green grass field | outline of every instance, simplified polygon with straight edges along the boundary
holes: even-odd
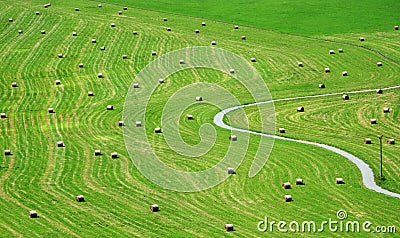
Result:
[[[294,233],[259,232],[256,225],[266,216],[273,221],[313,221],[317,223],[336,218],[336,212],[341,209],[348,211],[348,220],[369,221],[375,226],[396,226],[399,234],[399,199],[370,191],[363,186],[360,172],[354,164],[340,156],[312,146],[277,140],[265,166],[257,176],[249,179],[248,174],[260,137],[252,135],[244,161],[233,176],[217,186],[203,191],[186,193],[167,190],[146,179],[133,164],[125,147],[123,129],[117,125],[122,118],[126,94],[140,71],[155,59],[171,51],[191,46],[209,46],[214,39],[219,47],[240,55],[256,68],[267,84],[274,99],[385,87],[398,85],[400,72],[399,31],[394,31],[398,3],[394,1],[377,2],[333,1],[328,3],[319,1],[288,3],[274,1],[269,15],[269,5],[257,3],[249,6],[240,1],[202,2],[203,11],[198,11],[198,3],[159,3],[122,0],[104,1],[100,9],[96,1],[54,1],[50,7],[44,9],[42,1],[0,1],[0,91],[0,111],[8,116],[0,119],[0,150],[11,149],[12,156],[0,156],[0,236],[109,237],[186,237],[190,236],[209,237],[237,236],[241,237],[290,236]],[[384,174],[386,178],[381,187],[400,193],[399,120],[400,102],[399,88],[382,94],[368,93],[350,95],[350,100],[345,102],[338,96],[275,103],[277,127],[286,127],[286,136],[329,144],[353,153],[369,163],[375,174],[379,174],[377,134],[396,139],[397,145],[384,145]],[[228,148],[230,131],[216,127],[216,142],[205,156],[194,158],[178,154],[169,147],[162,134],[154,134],[153,130],[160,122],[164,105],[180,88],[199,82],[205,82],[226,88],[242,104],[254,102],[249,92],[230,75],[211,69],[197,68],[178,72],[165,79],[151,96],[144,121],[146,132],[154,151],[167,166],[185,171],[198,171],[211,167],[222,159]],[[205,103],[191,105],[182,114],[179,127],[181,137],[189,145],[200,143],[199,128],[206,123],[211,123],[221,108]],[[379,236],[383,234],[335,232],[326,231],[318,233],[295,233],[303,237],[326,236],[330,237]],[[258,109],[246,108],[251,129],[260,131]],[[280,185],[288,180],[293,184],[297,177],[304,178],[305,184],[286,191]],[[229,124],[241,126],[244,121],[233,112],[229,116]],[[287,192],[293,196],[294,202],[285,203],[282,198]],[[226,232],[223,226],[228,223],[234,224],[236,231]],[[152,213],[149,206],[156,203],[160,206],[160,212]],[[39,218],[29,219],[29,210],[37,210]],[[373,145],[362,144],[364,137],[373,137]],[[343,177],[346,183],[339,186],[334,183],[336,177]],[[85,203],[76,203],[75,197],[81,194],[85,196]],[[344,53],[328,54],[329,50],[343,48]],[[184,120],[185,114],[194,114],[195,121]],[[391,107],[391,114],[382,114],[383,106]],[[305,106],[305,113],[296,113],[297,106]],[[378,118],[378,125],[369,125],[370,118]],[[103,156],[94,156],[93,151],[101,148]],[[57,148],[57,141],[64,141],[65,148]],[[111,152],[118,152],[119,158],[111,159]],[[286,22],[281,21],[283,13],[290,16]],[[53,115],[46,112],[49,107],[55,108]],[[107,105],[114,105],[114,111],[106,110]],[[317,88],[320,83],[327,84],[325,89]],[[330,67],[331,73],[324,73],[324,67]],[[348,71],[349,76],[343,77],[341,71]],[[382,67],[375,66],[378,61],[384,62]],[[357,41],[360,36],[365,37],[365,42]],[[88,97],[89,90],[94,92],[94,97]],[[233,30],[234,24],[239,24],[239,30]],[[204,28],[199,24],[204,21],[208,24]],[[55,80],[60,80],[62,85],[55,85]],[[305,67],[296,66],[300,60]],[[316,30],[315,22],[322,23]],[[338,9],[341,3],[346,11]],[[19,87],[10,87],[15,81]],[[128,128],[135,122],[126,122]],[[258,61],[250,63],[252,56]],[[97,44],[90,42],[95,37]],[[61,52],[65,58],[57,57]]]

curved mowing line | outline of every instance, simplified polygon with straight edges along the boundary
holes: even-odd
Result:
[[[247,130],[233,127],[225,124],[223,121],[224,116],[228,113],[235,110],[242,108],[258,105],[272,103],[282,101],[287,101],[301,99],[324,97],[345,94],[342,92],[340,93],[322,94],[320,95],[304,96],[265,101],[266,102],[257,102],[249,104],[241,105],[225,109],[215,115],[214,120],[214,124],[222,128],[234,131],[237,131],[256,135],[268,137],[276,139],[283,140],[305,144],[317,146],[328,150],[338,154],[348,159],[356,165],[360,170],[362,175],[363,183],[367,188],[380,193],[388,195],[393,197],[400,198],[400,194],[389,191],[382,188],[377,185],[374,180],[374,175],[372,169],[361,159],[345,151],[335,147],[328,145],[319,143],[296,139],[294,139],[268,134]],[[359,93],[372,92],[376,89],[371,89],[369,90],[363,90],[348,92],[345,93],[349,94],[354,94]],[[381,90],[388,90],[400,88],[400,85],[391,87],[383,88]]]

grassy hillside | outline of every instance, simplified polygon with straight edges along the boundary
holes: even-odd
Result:
[[[252,64],[266,81],[274,98],[319,94],[318,83],[327,83],[324,92],[332,92],[392,86],[399,82],[398,48],[390,47],[398,44],[398,32],[388,32],[384,34],[365,33],[366,42],[358,42],[358,34],[344,34],[324,39],[313,39],[246,27],[234,30],[233,25],[207,20],[207,26],[201,27],[202,19],[131,8],[136,2],[131,2],[125,12],[120,5],[102,3],[101,9],[95,1],[56,1],[48,8],[43,7],[44,1],[0,1],[0,91],[0,111],[8,116],[0,119],[0,150],[12,150],[12,156],[0,155],[0,231],[3,236],[76,236],[80,237],[109,236],[115,237],[138,236],[147,237],[151,236],[174,237],[197,236],[205,237],[226,236],[255,237],[269,235],[257,231],[257,224],[266,216],[275,221],[312,220],[319,223],[330,218],[335,219],[338,209],[347,210],[350,220],[371,221],[375,226],[382,225],[400,227],[398,215],[399,200],[367,190],[362,185],[360,172],[352,163],[337,155],[312,147],[289,142],[277,141],[266,165],[256,177],[250,179],[247,175],[260,138],[252,136],[244,161],[235,174],[222,184],[202,192],[180,193],[164,189],[147,180],[132,163],[125,146],[122,128],[117,125],[121,119],[126,95],[137,74],[154,59],[171,51],[190,46],[209,46],[214,39],[219,47],[234,52],[250,62],[252,56],[258,60]],[[144,123],[154,150],[167,165],[187,171],[197,171],[210,167],[223,157],[228,146],[230,132],[216,127],[217,136],[215,145],[206,155],[196,158],[182,156],[170,149],[162,134],[153,134],[152,127],[159,124],[163,107],[170,96],[185,86],[199,82],[205,82],[224,87],[242,103],[249,103],[253,100],[240,84],[229,75],[210,69],[194,69],[179,72],[166,78],[151,97]],[[199,143],[199,126],[211,122],[219,109],[206,103],[186,108],[184,115],[191,112],[196,120],[189,122],[183,119],[179,129],[183,140],[190,144]],[[277,123],[288,128],[288,133],[301,133],[305,130],[296,122],[286,122],[292,105],[277,104]],[[394,182],[385,186],[397,190],[398,169],[385,167],[385,172]],[[305,186],[295,186],[287,192],[280,187],[283,182],[290,181],[292,185],[297,177],[304,178]],[[389,123],[383,130],[396,132],[398,117],[379,118]],[[351,135],[358,134],[359,122],[350,115],[343,120],[356,127],[348,129]],[[360,109],[367,100],[352,98],[350,108]],[[352,233],[326,231],[325,236],[354,237]],[[293,194],[294,202],[284,203],[281,197],[288,193]],[[329,49],[344,48],[344,54],[328,55]],[[37,210],[39,219],[28,219],[28,210]],[[225,223],[234,223],[235,232],[224,232]],[[160,212],[150,213],[149,206],[155,203],[160,205]],[[382,99],[394,102],[398,96],[384,93]],[[326,122],[333,130],[337,120],[332,115]],[[347,183],[339,186],[334,183],[335,177],[343,177]],[[85,195],[85,203],[77,203],[74,196]],[[359,46],[365,45],[380,50],[384,55]],[[386,149],[395,157],[397,145]],[[298,233],[303,237],[318,236],[322,234]],[[102,149],[103,156],[93,156],[96,149]],[[332,137],[328,142],[337,143],[343,138]],[[111,159],[110,152],[118,152],[119,158]],[[324,67],[330,67],[332,71],[329,75],[323,72]],[[342,70],[350,72],[348,77],[341,77]],[[57,141],[64,141],[65,147],[57,147]],[[330,102],[316,100],[315,106]],[[306,109],[311,108],[315,101],[307,102]],[[384,67],[375,67],[378,61],[383,61]],[[114,111],[106,110],[107,105],[114,105]],[[249,116],[256,127],[257,117]],[[304,67],[297,67],[297,61],[303,61]],[[367,109],[368,113],[374,113],[377,107]],[[48,107],[54,108],[55,113],[48,113]],[[19,87],[11,87],[11,82],[16,82]],[[313,130],[316,135],[325,135],[317,130]],[[291,236],[275,232],[271,235]],[[241,35],[247,35],[247,40],[241,40]],[[54,80],[60,80],[62,85],[56,85]],[[88,96],[89,91],[95,92],[93,97]],[[199,34],[194,33],[194,29],[201,29]],[[102,73],[105,77],[97,78],[98,73]],[[392,166],[399,165],[393,158]],[[388,29],[394,24],[387,22]],[[372,234],[360,233],[366,237]],[[129,127],[134,122],[126,122]]]

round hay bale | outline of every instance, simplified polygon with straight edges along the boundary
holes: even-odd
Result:
[[[161,78],[157,81],[161,84],[164,83],[164,79]]]
[[[41,34],[46,34],[45,30],[41,30]]]
[[[168,21],[168,19],[167,18],[163,18],[163,21]]]
[[[125,126],[124,121],[119,121],[118,124],[120,126]]]
[[[18,30],[18,33],[21,34],[24,32],[22,30]]]
[[[139,84],[138,83],[134,83],[133,86],[135,88],[139,88]]]
[[[282,184],[282,188],[287,189],[291,189],[291,185],[290,182],[286,182]]]
[[[206,26],[206,24],[207,23],[203,22],[202,21],[201,26]]]
[[[256,58],[251,58],[251,62],[256,62]]]
[[[63,141],[58,141],[57,143],[57,147],[64,147],[64,145]]]
[[[94,153],[95,156],[101,156],[102,155],[101,150],[95,150]]]
[[[77,36],[77,32],[72,32],[72,36]]]
[[[372,140],[369,138],[365,138],[364,141],[365,144],[372,144]]]
[[[122,15],[122,11],[118,11],[118,15]]]
[[[79,68],[83,68],[84,66],[83,62],[82,64],[81,62],[78,66]]]
[[[225,231],[229,232],[230,231],[234,231],[234,227],[233,224],[225,224],[224,227]]]
[[[11,18],[9,18],[9,22],[13,22],[13,19]]]
[[[227,168],[226,172],[228,173],[226,174],[235,174],[235,172],[234,168]]]
[[[239,29],[239,27],[240,26],[236,25],[235,24],[234,29]]]
[[[285,129],[283,128],[279,128],[278,131],[280,133],[285,133]]]
[[[135,123],[136,127],[141,127],[142,126],[142,122],[140,121],[136,121]]]
[[[241,38],[242,40],[246,40],[246,36],[242,35]]]
[[[48,108],[48,113],[54,113],[54,109],[52,108]]]
[[[8,150],[4,150],[4,154],[7,156],[8,155],[12,155],[11,150],[7,149]]]
[[[339,48],[338,51],[339,53],[343,53],[344,52],[342,48]]]
[[[40,15],[40,12],[38,11],[35,12],[36,15]]]
[[[167,31],[171,31],[171,28],[167,27],[166,30]]]
[[[125,55],[124,53],[122,56],[122,59],[126,59],[127,57],[126,53]]]
[[[75,8],[75,11],[79,11],[79,8]]]
[[[382,62],[377,62],[377,66],[380,67],[383,65]]]
[[[111,23],[110,25],[111,27],[115,27],[115,23]]]
[[[300,106],[302,107],[298,107],[297,109],[297,112],[304,112],[304,107]]]
[[[383,92],[383,90],[381,89],[376,89],[376,93],[378,94],[382,94]]]
[[[326,87],[325,84],[319,84],[319,86],[317,87],[321,88],[325,88]]]
[[[44,4],[43,6],[44,8],[48,8],[50,6],[48,4]]]
[[[333,50],[329,50],[329,54],[335,54],[335,51]]]
[[[97,77],[98,75],[98,78],[103,78],[103,77],[102,73],[98,73]]]
[[[336,184],[344,184],[344,182],[343,178],[336,178],[335,180]]]
[[[6,118],[6,113],[0,113],[0,118]]]
[[[128,10],[128,8],[127,7],[123,7],[123,10]]]
[[[360,37],[359,40],[360,41],[362,42],[365,41],[364,37]]]
[[[293,200],[291,195],[284,195],[283,200],[286,202],[291,202]]]
[[[29,217],[32,218],[37,218],[38,216],[37,212],[35,210],[31,210],[30,212],[29,210]]]
[[[235,135],[231,135],[229,138],[230,141],[237,141],[237,136]]]
[[[395,27],[394,25],[394,30],[399,30],[399,26],[397,24]]]
[[[150,206],[150,210],[153,212],[158,212],[159,210],[159,206],[156,204],[154,204]]]
[[[200,32],[197,28],[196,30],[195,28],[194,33],[198,34]]]
[[[114,109],[113,105],[107,105],[107,110],[113,110]]]
[[[154,56],[156,56],[158,54],[154,51],[152,51],[151,55]]]
[[[342,95],[342,99],[345,100],[349,100],[349,96],[347,94],[343,94],[345,95]]]
[[[194,119],[193,115],[189,114],[187,116],[188,121],[189,120],[194,120]]]
[[[374,118],[370,120],[370,124],[377,124],[377,120],[378,119]]]
[[[299,178],[297,178],[296,181],[296,185],[304,185],[303,179]]]
[[[179,64],[185,64],[185,62],[182,58],[180,61],[179,59]]]
[[[391,145],[395,144],[395,140],[393,139],[388,139],[387,142],[387,144],[391,144]]]
[[[101,8],[102,6],[102,4],[98,4],[98,8]]]
[[[16,82],[12,82],[11,85],[13,87],[18,87],[18,86]]]
[[[90,91],[89,93],[88,91],[88,96],[94,96],[94,93]]]
[[[101,46],[100,49],[102,51],[106,50],[105,49],[105,46]]]
[[[389,113],[390,111],[390,109],[386,107],[383,109],[384,114],[385,113]]]
[[[132,31],[133,36],[134,35],[137,35],[139,33],[136,31]]]
[[[84,202],[84,196],[83,195],[79,195],[77,196],[76,197],[76,201],[79,202]]]
[[[203,101],[203,98],[200,96],[198,96],[194,99],[196,99],[196,101]]]
[[[303,67],[303,63],[301,62],[299,62],[297,63],[298,67]]]
[[[234,69],[230,69],[229,71],[232,75],[233,73],[234,75],[235,71]]]
[[[328,67],[324,69],[325,73],[329,73],[330,71],[330,67],[329,69]]]
[[[58,58],[63,58],[63,54],[58,54],[58,56],[57,54]]]
[[[91,41],[93,43],[97,43],[96,39],[93,38]]]
[[[347,71],[343,71],[342,74],[342,76],[348,76],[348,72]]]
[[[212,41],[211,44],[212,45],[216,45],[216,41]]]
[[[154,129],[154,132],[157,133],[162,133],[162,131],[160,127],[158,127]]]
[[[118,158],[118,153],[117,152],[113,152],[112,154],[111,152],[111,158]]]

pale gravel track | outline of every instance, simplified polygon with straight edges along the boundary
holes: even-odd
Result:
[[[374,175],[372,169],[361,159],[345,151],[335,147],[329,145],[313,142],[302,140],[288,138],[275,135],[267,134],[233,127],[226,125],[223,121],[224,116],[228,113],[238,109],[253,106],[283,101],[288,101],[302,99],[315,98],[331,96],[346,94],[353,94],[362,93],[373,92],[377,89],[370,89],[366,90],[361,90],[348,92],[344,92],[325,94],[316,95],[308,96],[303,96],[273,100],[262,102],[257,102],[249,104],[241,105],[225,109],[215,115],[214,120],[214,124],[222,128],[234,131],[237,131],[256,135],[268,137],[280,140],[284,140],[294,142],[311,145],[317,146],[333,152],[338,154],[346,158],[352,162],[358,167],[361,172],[362,176],[362,181],[365,187],[379,193],[398,198],[400,198],[400,194],[389,191],[382,188],[377,185],[374,180]],[[392,87],[382,88],[382,90],[390,90],[400,88],[400,84]]]

